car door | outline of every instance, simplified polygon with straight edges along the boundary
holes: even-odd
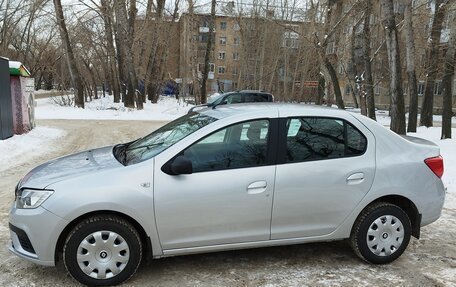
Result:
[[[282,148],[276,173],[276,184],[271,229],[271,239],[296,238],[327,235],[334,231],[345,219],[370,189],[375,175],[375,141],[373,135],[361,124],[357,120],[349,121],[350,115],[349,118],[301,117],[292,117],[281,120],[281,127],[285,131],[281,137]]]
[[[193,174],[171,175],[164,172],[161,164],[155,166],[154,189],[154,203],[157,227],[163,251],[174,249],[266,240],[270,239],[270,226],[273,192],[275,176],[275,166],[271,155],[274,151],[270,149],[271,133],[271,121],[267,119],[262,119],[238,123],[225,127],[197,141],[177,154],[191,161],[193,166]]]

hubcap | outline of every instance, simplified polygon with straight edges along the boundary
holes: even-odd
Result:
[[[388,256],[392,254],[398,250],[402,243],[404,238],[404,228],[402,223],[399,219],[394,216],[390,215],[386,215],[378,218],[371,224],[368,230],[366,240],[367,238],[367,244],[371,252],[378,256]]]
[[[104,279],[111,278],[119,274],[126,266],[130,258],[129,246],[122,236],[112,231],[97,231],[85,237],[79,245],[77,252],[77,261],[79,266],[84,273],[89,276],[96,279]]]

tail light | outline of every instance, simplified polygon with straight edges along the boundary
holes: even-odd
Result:
[[[428,158],[424,161],[426,164],[432,171],[437,177],[441,178],[444,172],[444,166],[443,159],[441,156],[437,156],[437,157]]]

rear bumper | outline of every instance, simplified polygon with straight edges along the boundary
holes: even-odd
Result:
[[[429,224],[437,220],[441,215],[445,199],[446,188],[444,187],[443,183],[440,179],[436,181],[435,188],[437,192],[432,192],[432,198],[428,198],[428,202],[425,205],[423,209],[422,214],[421,227]]]

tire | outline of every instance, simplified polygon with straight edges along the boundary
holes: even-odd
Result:
[[[408,215],[400,208],[393,204],[383,202],[379,202],[371,205],[361,212],[356,221],[351,232],[350,241],[351,246],[357,256],[370,263],[377,264],[384,264],[389,263],[397,259],[405,250],[410,240],[411,234],[411,224]]]
[[[78,225],[72,229],[67,238],[63,248],[63,256],[65,267],[72,277],[81,283],[90,286],[98,286],[117,285],[129,279],[137,270],[141,261],[142,255],[142,243],[139,234],[132,225],[120,217],[112,216],[94,216],[81,221]]]

